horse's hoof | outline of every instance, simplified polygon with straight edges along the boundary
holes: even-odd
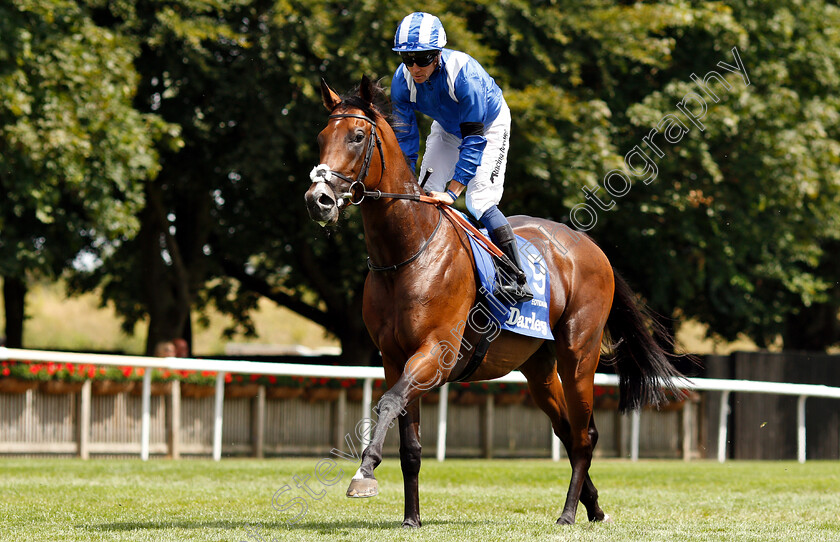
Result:
[[[564,515],[562,515],[556,522],[557,525],[572,525],[575,523],[575,519],[573,517],[569,518]]]
[[[402,523],[402,527],[408,529],[412,529],[421,527],[422,523],[418,520],[411,520],[407,519]]]
[[[612,523],[613,519],[608,515],[599,510],[598,513],[588,519],[591,522],[608,523]]]
[[[361,478],[352,480],[346,493],[347,497],[356,498],[363,498],[376,496],[378,493],[378,483],[376,479],[372,478]]]

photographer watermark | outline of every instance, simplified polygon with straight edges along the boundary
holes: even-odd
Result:
[[[676,105],[676,109],[684,116],[685,122],[678,113],[669,113],[663,116],[656,125],[624,158],[624,169],[613,169],[604,176],[601,185],[581,188],[588,203],[580,203],[574,206],[570,212],[570,221],[578,231],[587,231],[593,228],[597,222],[598,211],[610,211],[616,206],[616,199],[626,196],[632,188],[631,176],[647,185],[654,181],[658,174],[658,167],[648,153],[664,159],[665,155],[660,146],[665,142],[671,144],[679,143],[690,130],[689,124],[704,132],[705,126],[702,121],[709,110],[707,99],[715,103],[720,101],[718,94],[722,89],[731,90],[732,86],[720,72],[711,69],[702,79],[694,73],[689,76],[703,94],[696,92],[688,92]],[[750,85],[750,80],[737,48],[733,47],[731,51],[735,65],[722,61],[717,62],[718,67],[731,73],[739,73],[746,87]],[[611,196],[612,201],[606,202],[598,195],[602,187]]]
[[[492,342],[502,331],[499,321],[492,315],[491,306],[508,315],[508,321],[524,317],[511,309],[515,302],[500,295],[501,300],[494,298],[482,285],[477,292],[485,298],[471,309],[466,320],[460,320],[450,331],[448,338],[442,340],[427,353],[418,353],[407,360],[403,373],[408,380],[408,386],[424,392],[431,390],[445,383],[444,373],[453,369],[463,358],[462,349],[468,352],[474,347],[465,338],[467,328],[480,335],[485,335]],[[358,421],[353,431],[344,436],[347,452],[334,448],[330,451],[330,457],[320,459],[309,473],[292,475],[290,482],[279,487],[271,499],[271,507],[287,516],[285,523],[291,526],[305,517],[312,503],[322,500],[327,494],[328,489],[340,483],[346,477],[339,461],[346,461],[356,465],[361,461],[363,449],[380,420],[366,417]],[[543,237],[531,239],[526,242],[538,250],[539,258],[534,258],[534,251],[521,249],[529,265],[542,268],[540,272],[545,273],[543,258],[551,246],[564,255],[569,251],[569,247],[579,242],[582,236],[564,224],[553,224],[550,229],[542,225],[538,228]],[[438,368],[431,377],[422,381],[418,380],[417,364],[431,357]],[[263,536],[261,524],[246,524],[249,538],[258,542],[274,542]],[[383,408],[397,410],[396,399],[385,394],[374,409],[376,417]],[[405,408],[399,407],[400,415],[406,414]],[[390,421],[389,430],[396,422]]]
[[[316,463],[311,473],[293,475],[290,483],[284,484],[272,495],[271,507],[287,516],[285,523],[291,525],[300,521],[309,512],[310,502],[320,501],[327,493],[327,489],[339,483],[344,479],[345,473],[336,459],[356,463],[361,460],[365,442],[370,442],[370,435],[379,422],[374,418],[364,417],[356,424],[353,434],[347,433],[344,438],[348,452],[333,448],[329,454],[335,458],[323,458]],[[415,364],[428,356],[419,353],[408,360],[404,370],[409,386],[426,392],[442,384],[445,379],[441,370],[451,370],[463,356],[452,344],[456,343],[471,347],[463,337],[467,326],[476,333],[489,334],[491,342],[502,332],[497,321],[491,317],[489,309],[482,303],[478,303],[470,312],[466,321],[462,320],[450,331],[453,341],[443,340],[427,354],[437,358],[439,369],[430,379],[419,382],[415,379]],[[259,542],[273,542],[261,534],[262,526],[258,524],[247,524],[248,537]],[[382,397],[374,411],[376,415],[384,409],[397,407],[397,399],[387,395]],[[405,409],[400,407],[400,415],[406,414]],[[481,293],[487,295],[487,291],[482,286]],[[393,428],[395,422],[391,421],[388,428]]]

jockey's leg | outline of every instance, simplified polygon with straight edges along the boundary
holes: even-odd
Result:
[[[506,218],[501,212],[496,205],[492,205],[480,218],[481,223],[485,226],[490,234],[491,239],[517,268],[509,270],[512,274],[511,281],[503,278],[504,273],[498,273],[496,286],[498,293],[508,298],[512,298],[517,302],[526,301],[534,297],[529,288],[513,230]]]

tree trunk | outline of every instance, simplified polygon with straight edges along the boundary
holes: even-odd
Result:
[[[170,233],[159,187],[151,183],[147,189],[147,206],[141,215],[142,225],[139,239],[142,253],[143,283],[144,296],[149,318],[149,325],[146,346],[146,355],[153,355],[158,343],[183,337],[190,317],[191,302],[188,272],[185,268],[179,247]]]
[[[382,364],[376,348],[365,331],[363,335],[347,336],[340,338],[342,351],[341,356],[341,362],[343,365],[360,366],[377,366]]]
[[[3,286],[3,290],[5,314],[5,346],[12,348],[22,348],[23,344],[22,340],[23,336],[23,325],[25,317],[25,296],[27,292],[27,285],[21,280],[14,277],[4,277]]]

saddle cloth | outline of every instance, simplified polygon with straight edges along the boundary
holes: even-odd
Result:
[[[548,321],[549,312],[547,300],[550,296],[549,276],[541,255],[534,245],[517,235],[516,239],[524,269],[534,298],[531,300],[518,303],[512,305],[504,299],[493,295],[496,273],[493,257],[472,236],[468,235],[482,288],[481,293],[486,297],[486,306],[497,321],[502,329],[523,335],[550,340],[554,340]],[[487,236],[486,230],[481,229],[482,233]]]

